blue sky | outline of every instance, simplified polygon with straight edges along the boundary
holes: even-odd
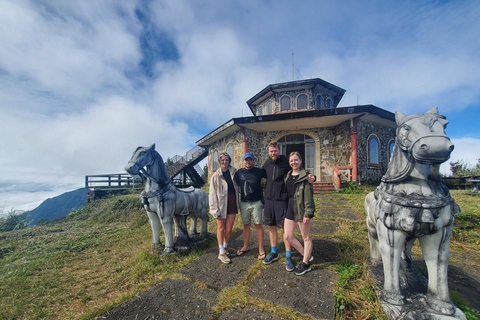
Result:
[[[231,118],[250,115],[246,101],[268,85],[292,80],[291,65],[294,51],[295,70],[294,79],[321,78],[347,90],[339,107],[361,104],[372,104],[393,112],[397,110],[407,114],[422,113],[437,105],[450,122],[446,130],[456,147],[451,160],[461,159],[473,165],[480,156],[480,41],[480,3],[473,1],[223,1],[219,0],[201,1],[31,1],[1,0],[0,5],[0,168],[0,212],[31,209],[47,198],[84,186],[84,175],[121,172],[136,146],[154,143],[164,158],[185,154],[197,140]],[[441,170],[448,172],[448,164]]]

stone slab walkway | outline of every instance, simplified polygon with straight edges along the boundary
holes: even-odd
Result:
[[[329,266],[337,261],[339,244],[333,237],[341,222],[329,220],[333,218],[359,219],[351,205],[340,195],[330,195],[326,201],[320,199],[321,209],[316,214],[312,228],[312,236],[314,240],[312,271],[303,276],[297,276],[285,270],[284,244],[279,244],[279,260],[267,266],[257,259],[258,249],[255,228],[251,229],[250,251],[241,256],[231,255],[232,263],[227,265],[223,264],[217,259],[218,251],[216,247],[208,251],[199,259],[179,271],[182,279],[168,279],[119,306],[98,319],[209,319],[220,297],[222,291],[242,283],[248,283],[247,296],[262,303],[280,306],[298,313],[310,319],[334,319],[335,309],[335,288],[337,276],[335,272],[330,270]],[[236,308],[225,310],[218,319],[283,319],[259,308],[249,305],[240,305]],[[242,230],[236,230],[229,245],[231,254],[243,246]],[[265,248],[268,254],[269,250],[268,229],[265,227]],[[301,262],[300,253],[293,251],[293,259],[296,264]]]

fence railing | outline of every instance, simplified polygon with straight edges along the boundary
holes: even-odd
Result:
[[[130,186],[133,188],[138,187],[142,187],[143,183],[140,177],[133,177],[126,173],[120,173],[118,174],[111,174],[89,175],[85,175],[85,187],[93,189],[123,189]]]

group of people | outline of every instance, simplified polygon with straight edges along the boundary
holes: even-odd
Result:
[[[220,168],[212,175],[209,192],[210,214],[217,220],[217,238],[219,249],[218,259],[223,263],[231,263],[228,245],[231,236],[236,214],[240,211],[243,227],[243,245],[236,253],[238,257],[251,250],[249,245],[252,220],[255,226],[258,244],[258,258],[266,265],[278,260],[278,228],[284,228],[283,238],[286,251],[286,271],[293,271],[297,275],[303,275],[311,270],[310,263],[313,259],[312,255],[313,243],[310,234],[311,220],[314,216],[315,209],[312,184],[315,180],[315,176],[307,173],[303,167],[301,155],[297,152],[292,152],[288,158],[280,153],[278,142],[271,142],[268,146],[269,156],[262,168],[255,167],[255,156],[248,152],[243,155],[243,167],[237,170],[231,166],[231,158],[229,154],[223,153],[219,155]],[[271,250],[267,256],[264,248],[264,237],[263,224],[268,225]],[[296,268],[292,260],[292,246],[303,256],[303,260]],[[294,233],[297,223],[301,232],[303,244],[295,237]],[[262,187],[262,179],[266,179],[265,191]]]

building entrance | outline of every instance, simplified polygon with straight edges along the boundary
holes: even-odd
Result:
[[[291,135],[287,135],[279,139],[278,141],[280,149],[280,153],[285,155],[288,159],[289,153],[296,151],[301,155],[302,159],[302,164],[305,169],[310,173],[315,174],[315,142],[310,136],[302,134],[293,134]]]

